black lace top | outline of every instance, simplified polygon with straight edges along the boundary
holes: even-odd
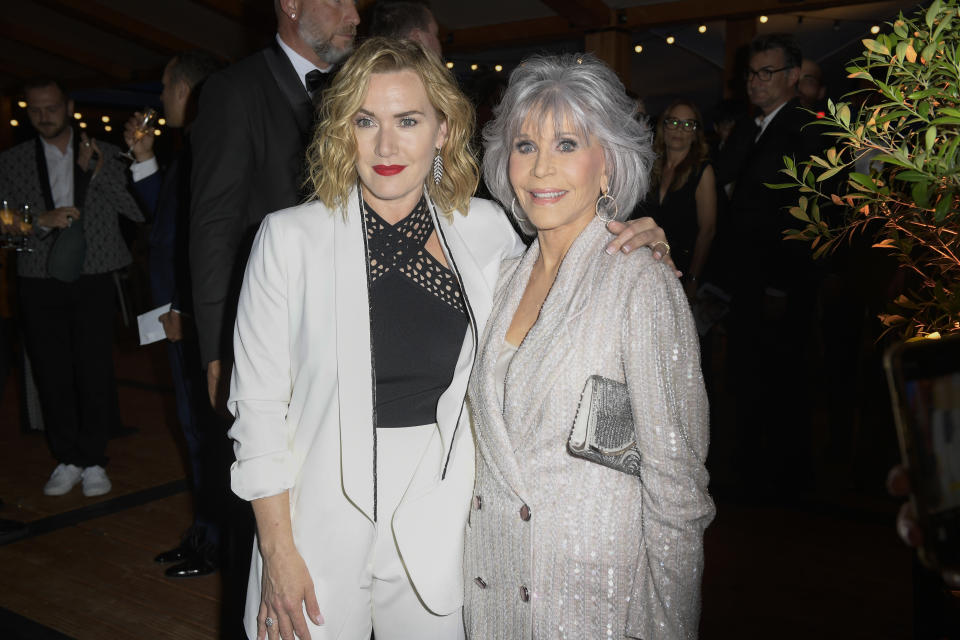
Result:
[[[421,199],[411,214],[394,225],[387,223],[365,202],[364,211],[367,239],[371,310],[371,337],[376,385],[375,406],[377,427],[407,427],[435,422],[437,401],[451,382],[468,323],[462,292],[452,271],[435,260],[424,246],[434,229],[425,198]]]

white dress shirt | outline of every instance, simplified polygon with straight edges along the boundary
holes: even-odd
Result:
[[[64,153],[57,146],[49,143],[41,137],[49,178],[49,184],[55,208],[74,206],[74,179],[73,168],[74,164],[73,133],[72,129],[68,129],[71,134]]]
[[[284,42],[278,33],[276,39],[280,47],[293,65],[303,87],[307,92],[306,76],[310,71],[317,70],[323,73],[330,73],[333,69],[333,65],[325,70],[318,67],[295,51]]]
[[[789,101],[786,101],[768,114],[764,116],[759,116],[755,118],[755,122],[759,129],[759,130],[755,137],[755,142],[760,138],[771,121],[787,103]]]

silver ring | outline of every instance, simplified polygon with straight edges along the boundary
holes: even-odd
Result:
[[[275,621],[270,617],[266,617],[264,623],[266,627],[271,627],[273,626]]]

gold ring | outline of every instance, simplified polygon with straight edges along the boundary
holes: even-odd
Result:
[[[669,244],[665,241],[660,240],[655,242],[651,245],[651,249],[655,248],[657,245],[661,244],[665,246],[666,248],[664,255],[668,255],[669,254],[671,249]]]

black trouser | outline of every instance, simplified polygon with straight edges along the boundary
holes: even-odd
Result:
[[[116,302],[112,274],[82,275],[75,283],[66,283],[50,278],[19,278],[19,285],[25,342],[33,367],[42,408],[47,438],[52,455],[58,462],[83,467],[106,464],[105,451],[110,429],[117,419],[117,397],[112,359],[113,329]]]

